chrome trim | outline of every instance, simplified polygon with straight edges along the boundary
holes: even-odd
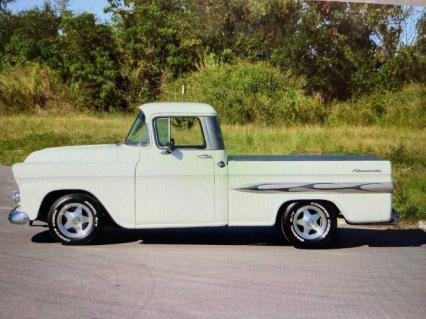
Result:
[[[198,158],[203,159],[208,159],[212,158],[212,156],[208,154],[201,154],[197,155]]]
[[[19,191],[16,191],[12,193],[12,197],[15,203],[18,204],[19,204],[21,200],[20,193]]]
[[[10,212],[8,216],[9,222],[13,224],[22,225],[28,223],[30,220],[29,216],[24,212],[16,210],[16,208]]]
[[[354,169],[353,168],[352,173],[380,173],[383,171],[379,169]]]
[[[383,161],[377,157],[369,156],[345,155],[265,155],[239,155],[237,156],[229,156],[229,161]]]
[[[226,166],[226,165],[224,161],[220,161],[218,162],[217,163],[218,167],[222,168]]]
[[[306,240],[314,240],[318,239],[322,237],[326,231],[327,225],[327,218],[324,212],[319,207],[311,205],[306,205],[299,208],[293,216],[293,228],[297,235],[301,237]]]
[[[393,184],[388,182],[384,183],[367,183],[363,184],[357,183],[314,183],[310,184],[300,183],[276,183],[243,185],[238,187],[233,188],[234,190],[248,192],[262,192],[266,193],[277,192],[339,192],[344,193],[363,192],[386,193],[393,193]]]
[[[95,222],[93,214],[90,208],[84,204],[78,203],[69,203],[61,208],[56,218],[56,223],[60,233],[64,235],[69,238],[79,239],[88,236],[92,231],[94,227]]]

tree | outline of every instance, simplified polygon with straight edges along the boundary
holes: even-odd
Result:
[[[112,22],[99,24],[93,15],[87,13],[78,15],[66,10],[70,0],[50,0],[42,7],[16,13],[5,9],[10,0],[0,0],[0,72],[11,66],[34,62],[58,71],[75,94],[79,104],[101,110],[126,107],[130,104],[160,98],[165,82],[202,68],[210,56],[217,63],[268,62],[282,71],[304,79],[306,93],[321,95],[326,102],[335,99],[343,100],[361,95],[378,88],[395,88],[412,81],[425,82],[426,30],[425,14],[418,25],[419,32],[415,45],[401,46],[399,40],[402,29],[402,22],[410,12],[402,7],[351,3],[277,0],[109,0],[108,12],[112,13]]]
[[[61,69],[64,79],[70,86],[80,106],[100,110],[122,109],[127,106],[122,93],[123,80],[120,74],[120,69],[118,57],[118,53],[111,28],[107,25],[103,24],[97,24],[94,14],[85,13],[75,16],[70,12],[64,12],[62,18],[61,29],[63,33],[61,37],[61,48],[62,64]]]
[[[5,11],[8,4],[9,3],[16,1],[14,0],[0,0],[0,12],[1,12]]]
[[[383,64],[394,55],[402,28],[401,23],[405,15],[400,7],[365,5],[342,3],[321,3],[309,2],[302,7],[300,18],[294,27],[294,31],[289,33],[285,45],[275,48],[272,57],[273,62],[278,65],[284,70],[291,70],[297,74],[307,77],[307,92],[319,92],[325,100],[337,99],[346,99],[354,95],[365,93],[373,89],[380,78],[380,69]]]
[[[416,46],[418,49],[420,54],[424,56],[426,56],[426,12],[424,12],[422,16],[417,23],[417,31],[418,31],[417,35]]]
[[[55,57],[57,48],[58,34],[60,19],[56,16],[54,11],[50,5],[46,4],[41,8],[37,8],[21,12],[15,15],[7,12],[0,15],[0,32],[0,48],[3,53],[3,62],[12,65],[23,63],[27,61],[41,61],[50,65],[55,64]]]
[[[384,86],[389,89],[393,89],[405,84],[412,82],[426,83],[426,13],[424,13],[417,23],[417,38],[414,45],[408,44],[397,49],[393,57],[388,60],[383,66],[383,74],[382,74]]]
[[[254,61],[259,60],[268,60],[274,48],[278,46],[282,46],[289,31],[297,22],[301,5],[297,2],[285,0],[252,1],[242,0],[220,0],[214,1],[192,0],[186,0],[186,6],[200,19],[193,19],[197,24],[193,26],[198,32],[203,44],[208,51],[222,57],[226,61],[229,55]]]
[[[139,102],[157,97],[160,92],[162,81],[167,74],[174,77],[194,69],[199,56],[201,42],[194,34],[191,27],[193,16],[185,7],[180,0],[139,0],[111,1],[108,11],[112,12],[115,23],[116,37],[120,50],[122,73],[126,77],[128,85],[127,89],[130,95],[129,97],[132,102]]]

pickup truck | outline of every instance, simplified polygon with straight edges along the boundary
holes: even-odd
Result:
[[[16,224],[32,223],[36,221],[46,222],[53,237],[64,244],[85,244],[94,239],[107,220],[127,229],[222,226],[277,226],[287,240],[296,246],[308,248],[323,246],[332,239],[337,227],[337,218],[342,215],[349,224],[390,223],[397,219],[397,214],[392,208],[392,195],[393,187],[390,162],[371,157],[353,156],[229,156],[224,145],[216,110],[208,104],[179,102],[175,103],[151,103],[142,105],[135,121],[124,141],[117,144],[49,148],[32,153],[21,163],[13,165],[13,172],[19,188],[14,197],[18,206],[8,214],[10,222]]]

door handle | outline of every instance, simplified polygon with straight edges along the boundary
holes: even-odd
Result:
[[[197,155],[197,157],[203,159],[207,159],[212,158],[212,156],[208,154],[199,154],[201,155]]]

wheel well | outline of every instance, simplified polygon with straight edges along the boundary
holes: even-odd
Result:
[[[53,191],[47,194],[44,198],[40,206],[38,213],[37,220],[47,222],[47,216],[50,208],[54,202],[62,196],[69,194],[83,194],[87,195],[91,197],[98,202],[107,218],[112,220],[107,211],[100,201],[92,194],[86,191],[77,189],[67,189],[65,190],[61,190]]]
[[[280,225],[280,221],[283,214],[293,206],[296,204],[303,203],[316,202],[325,206],[326,209],[333,211],[336,213],[336,217],[339,215],[340,211],[337,207],[333,202],[326,200],[308,199],[304,199],[302,200],[291,200],[286,202],[281,205],[277,213],[275,225],[278,226]]]

